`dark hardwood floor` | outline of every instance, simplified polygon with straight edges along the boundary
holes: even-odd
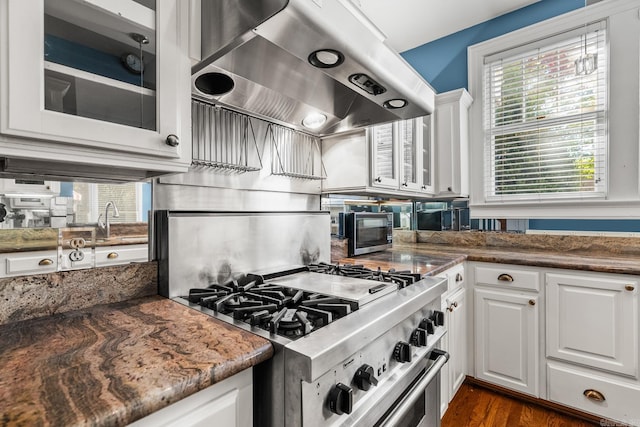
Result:
[[[589,422],[548,409],[533,403],[525,402],[479,386],[465,382],[460,389],[450,404],[442,420],[442,427],[509,427],[524,426],[533,427],[538,426],[567,427],[590,427],[598,424]]]

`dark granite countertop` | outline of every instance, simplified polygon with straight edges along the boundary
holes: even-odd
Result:
[[[640,255],[615,253],[606,250],[598,251],[591,250],[587,251],[534,250],[530,249],[513,248],[457,246],[425,243],[394,243],[393,248],[380,252],[355,257],[339,259],[339,263],[362,264],[370,268],[375,268],[379,266],[383,269],[409,270],[427,275],[435,275],[465,260],[473,261],[578,270],[609,273],[640,275]]]
[[[274,354],[269,341],[163,297],[151,296],[33,319],[0,326],[0,425],[124,425],[147,415],[269,358]]]

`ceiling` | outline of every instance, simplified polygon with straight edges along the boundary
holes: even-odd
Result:
[[[534,3],[539,0],[395,0],[391,2],[387,0],[353,0],[374,23],[388,37],[387,42],[399,53],[485,21]]]

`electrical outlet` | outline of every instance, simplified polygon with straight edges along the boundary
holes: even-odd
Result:
[[[84,252],[83,252],[79,250],[75,250],[69,253],[69,259],[73,262],[78,262],[83,260],[84,258]]]

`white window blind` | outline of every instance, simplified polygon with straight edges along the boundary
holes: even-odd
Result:
[[[606,193],[607,161],[607,58],[606,27],[603,21],[540,41],[485,58],[484,74],[485,160],[485,196],[488,201],[506,200],[551,199],[574,197],[603,197]]]

